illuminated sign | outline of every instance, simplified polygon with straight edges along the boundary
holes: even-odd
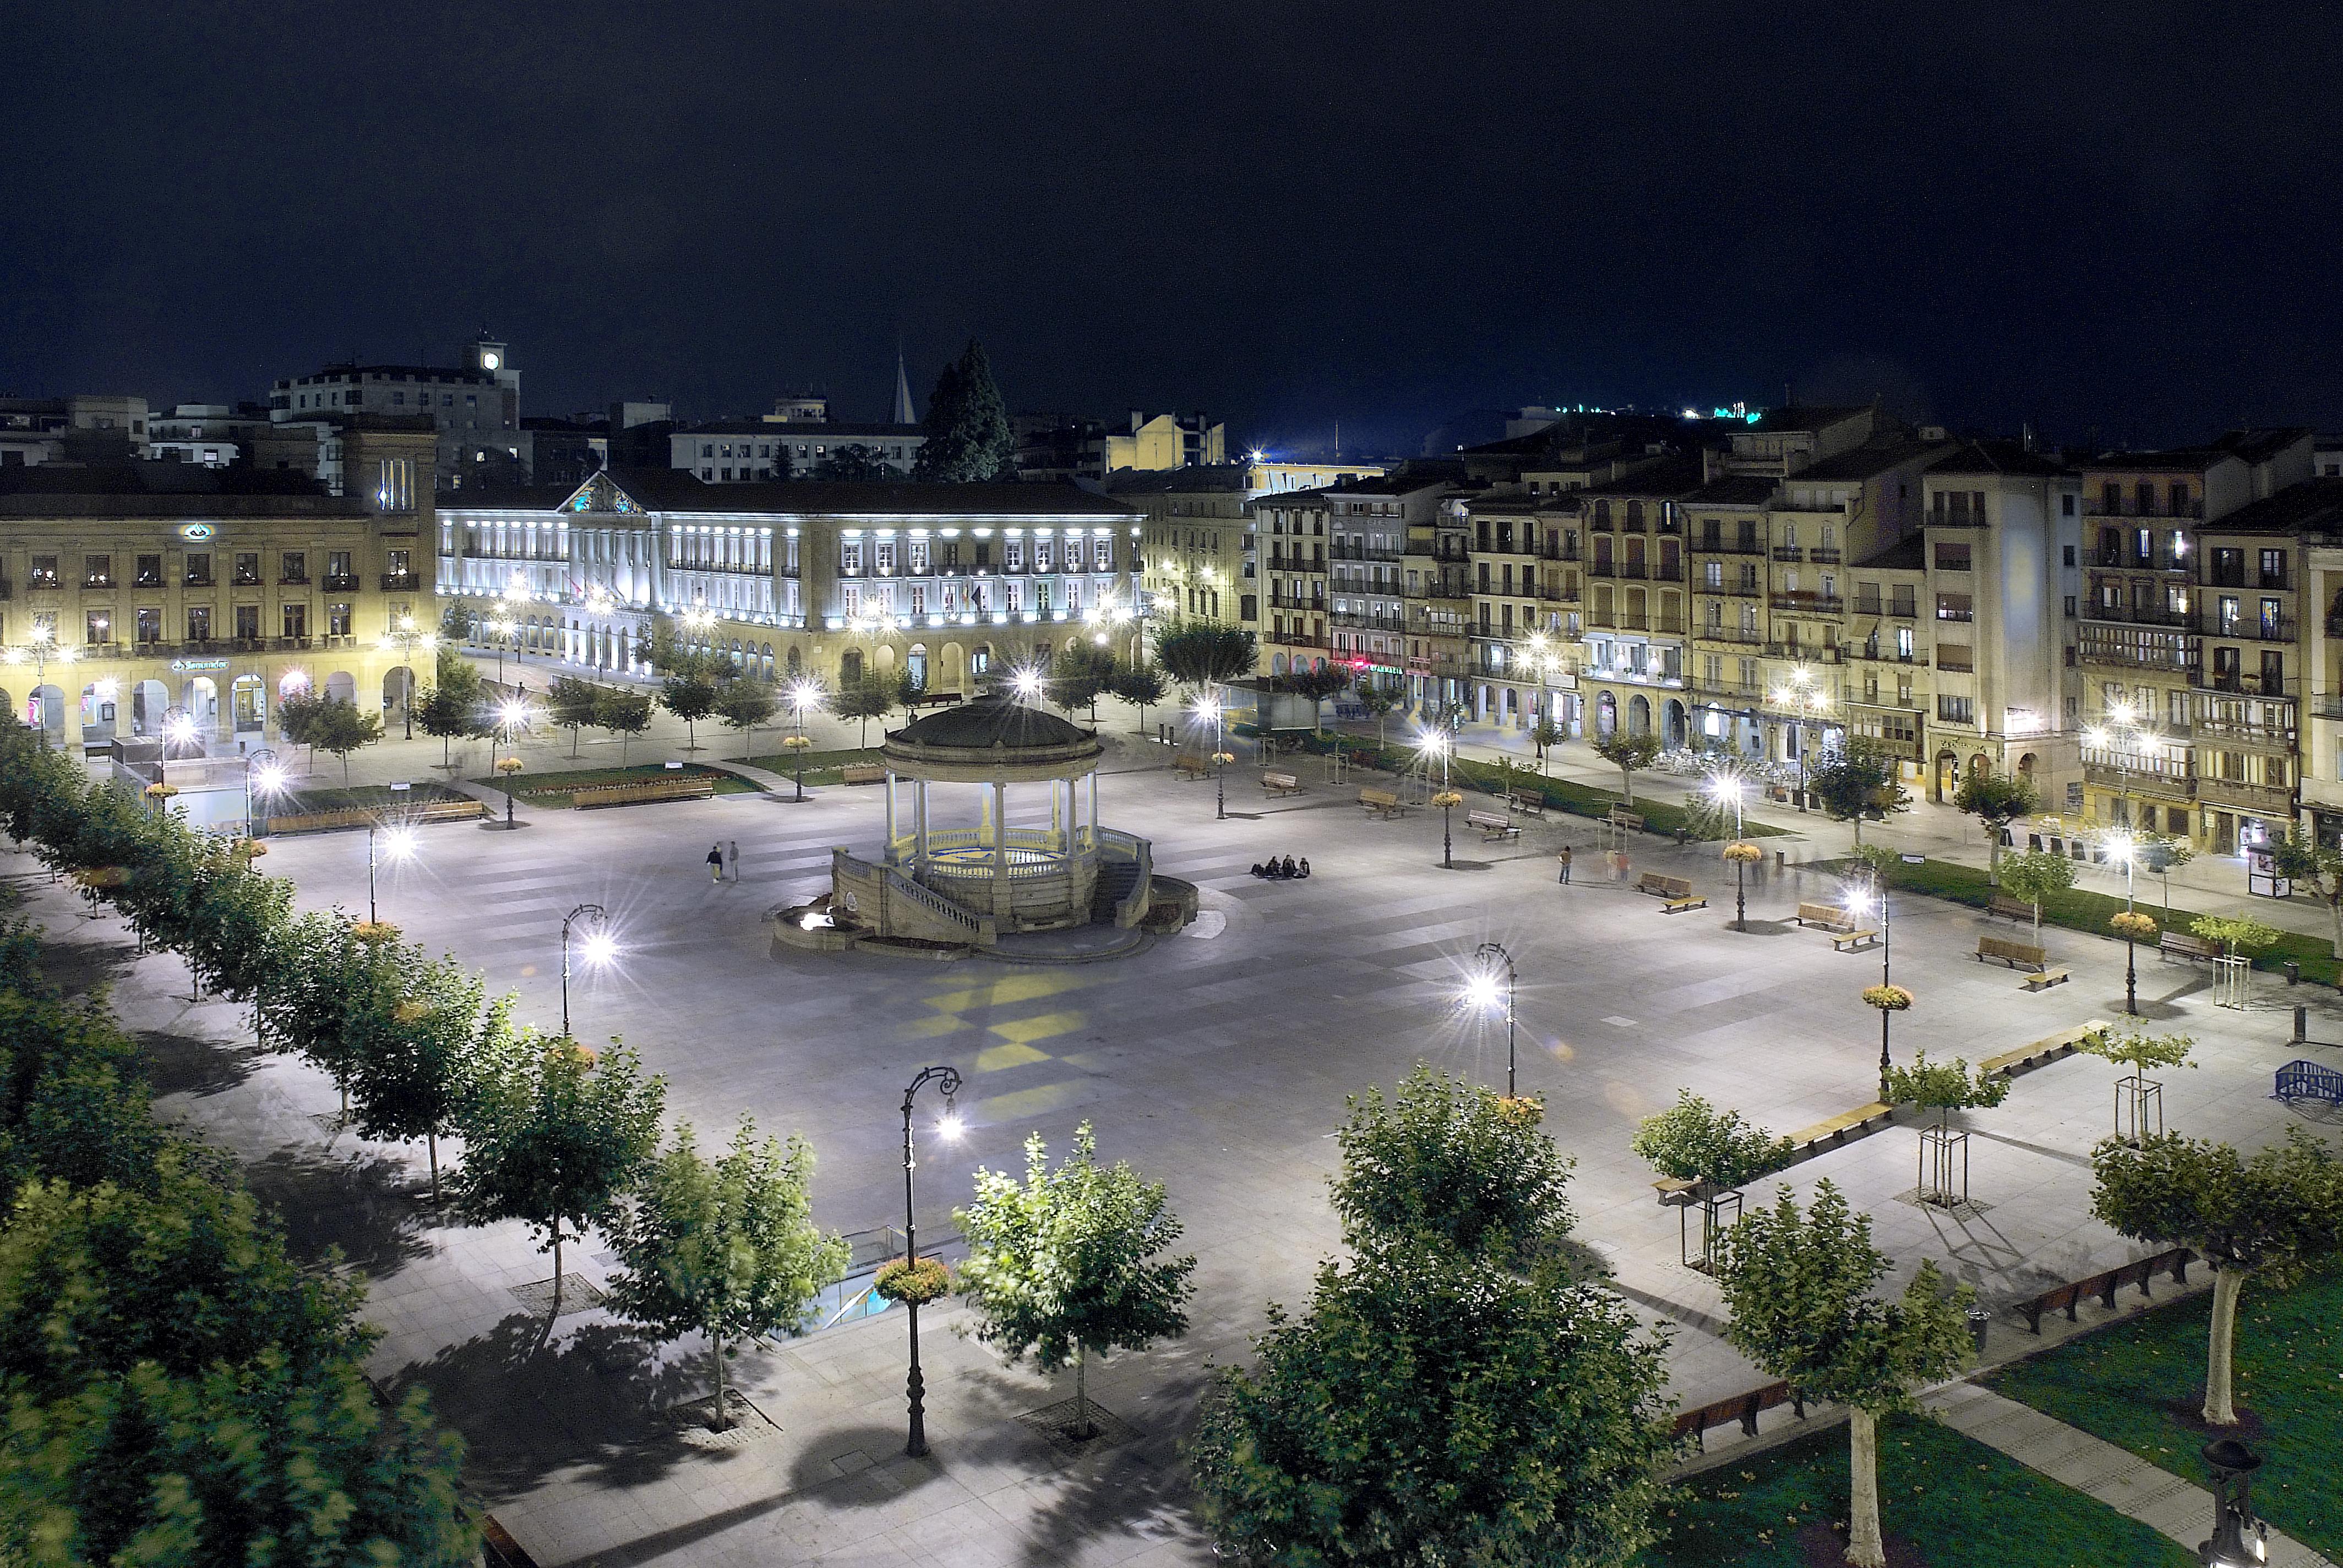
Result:
[[[229,660],[223,658],[187,658],[175,659],[169,667],[173,671],[180,673],[195,673],[216,671],[224,671],[229,668]]]
[[[215,531],[211,525],[204,523],[189,523],[181,526],[178,530],[180,537],[190,541],[202,541],[211,539]]]

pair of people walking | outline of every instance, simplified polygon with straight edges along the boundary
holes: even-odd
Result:
[[[724,880],[729,870],[737,881],[737,840],[727,840],[712,846],[706,858],[706,863],[710,868],[712,883],[719,883]]]

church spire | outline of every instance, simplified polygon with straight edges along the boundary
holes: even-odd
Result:
[[[897,384],[895,389],[892,419],[894,424],[908,426],[918,422],[914,412],[901,347],[899,339]]]

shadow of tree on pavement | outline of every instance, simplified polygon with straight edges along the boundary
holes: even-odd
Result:
[[[279,1213],[292,1256],[306,1262],[322,1259],[329,1249],[338,1249],[346,1263],[370,1277],[379,1277],[401,1264],[433,1255],[433,1245],[421,1232],[433,1225],[447,1223],[417,1191],[417,1175],[406,1161],[383,1151],[365,1151],[340,1156],[315,1145],[292,1144],[242,1165],[245,1180],[256,1195]]]

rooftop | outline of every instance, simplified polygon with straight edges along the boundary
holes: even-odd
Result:
[[[1926,470],[1930,476],[1987,475],[2046,477],[2068,471],[2057,459],[2027,450],[2016,441],[1971,441],[1961,444]]]
[[[1609,481],[1590,486],[1578,493],[1590,498],[1680,498],[1704,487],[1704,455],[1697,450],[1669,456]]]
[[[1105,487],[1110,495],[1167,494],[1214,494],[1241,493],[1249,488],[1250,464],[1232,463],[1154,470],[1118,469],[1106,476]]]
[[[1944,448],[1946,443],[1891,436],[1821,460],[1791,475],[1790,483],[1851,482],[1865,480]]]
[[[441,498],[442,511],[475,509],[564,509],[581,490],[605,477],[646,511],[760,516],[870,516],[891,519],[920,518],[1079,518],[1103,522],[1139,518],[1139,509],[1067,483],[980,483],[795,481],[719,484],[704,483],[688,471],[660,467],[616,466],[581,486],[460,492]]]
[[[782,420],[747,418],[679,424],[672,434],[678,437],[706,435],[747,435],[791,439],[832,438],[852,437],[903,439],[924,437],[923,427],[883,422],[850,422]]]
[[[1870,405],[1793,407],[1765,409],[1756,420],[1743,427],[1744,430],[1763,433],[1798,432],[1817,432],[1872,412]]]
[[[2343,478],[2320,477],[2295,484],[2203,526],[2205,534],[2256,534],[2287,536],[2311,534],[2331,537],[2343,536]]]
[[[1682,504],[1687,506],[1761,507],[1770,502],[1778,482],[1769,476],[1725,476],[1713,480],[1682,498]]]
[[[333,497],[310,476],[285,470],[218,467],[173,462],[136,462],[85,467],[52,464],[0,468],[0,515],[189,518],[228,517],[361,517],[368,515],[357,498]]]

